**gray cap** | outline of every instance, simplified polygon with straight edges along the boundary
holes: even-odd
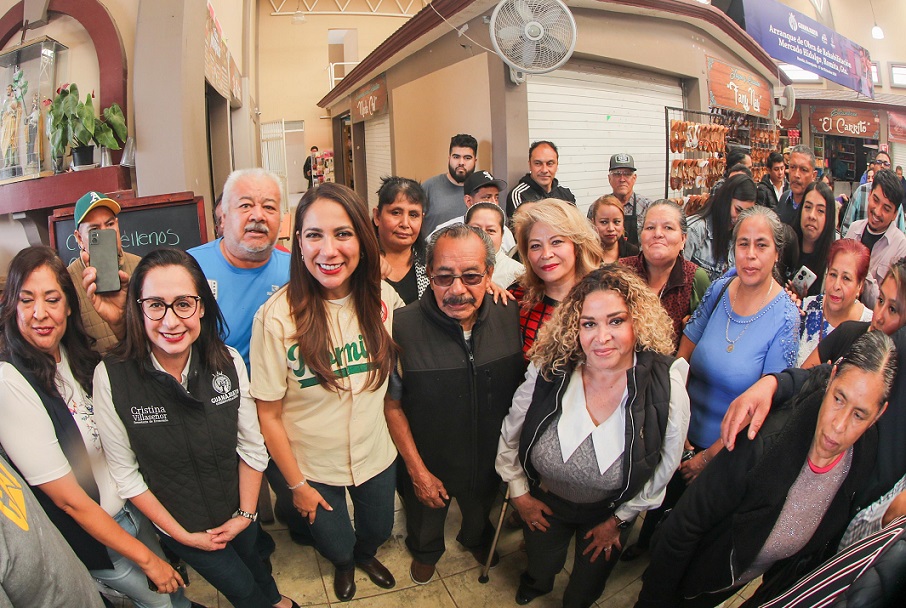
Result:
[[[633,171],[636,171],[634,160],[630,154],[620,153],[611,156],[610,161],[609,171],[613,171],[617,169],[629,169]]]

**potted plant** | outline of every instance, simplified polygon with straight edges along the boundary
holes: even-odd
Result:
[[[67,145],[71,147],[73,154],[73,165],[80,166],[92,164],[94,144],[116,150],[120,149],[128,134],[122,109],[115,103],[103,110],[101,119],[95,116],[92,94],[86,95],[85,102],[80,102],[77,84],[69,84],[60,87],[48,111],[51,146],[54,159],[62,158],[65,154]]]

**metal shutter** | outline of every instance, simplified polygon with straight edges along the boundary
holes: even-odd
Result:
[[[367,201],[370,209],[377,207],[377,191],[381,183],[381,178],[392,175],[392,168],[390,134],[390,117],[389,113],[365,122],[365,145],[366,179]]]
[[[607,177],[610,155],[623,152],[632,154],[639,175],[634,191],[652,199],[662,198],[664,193],[666,163],[665,106],[684,107],[681,81],[650,73],[595,69],[593,73],[559,70],[551,74],[528,76],[527,83],[529,136],[531,141],[552,140],[559,149],[558,180],[575,194],[579,206],[584,212],[597,197],[612,192]]]

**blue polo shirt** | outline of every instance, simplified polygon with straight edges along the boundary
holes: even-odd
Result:
[[[224,338],[225,343],[239,351],[245,362],[247,369],[251,370],[249,355],[253,318],[259,307],[275,292],[289,280],[290,254],[274,249],[267,264],[261,267],[248,269],[235,267],[226,260],[220,248],[222,237],[206,244],[187,250],[198,262],[210,284],[227,325]]]

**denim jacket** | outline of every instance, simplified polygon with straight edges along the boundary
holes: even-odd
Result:
[[[735,256],[732,246],[729,251],[727,260],[715,260],[713,249],[714,234],[712,217],[704,218],[698,215],[693,215],[688,222],[687,238],[683,254],[686,260],[693,262],[705,270],[712,282],[724,274],[730,266],[735,265]]]

